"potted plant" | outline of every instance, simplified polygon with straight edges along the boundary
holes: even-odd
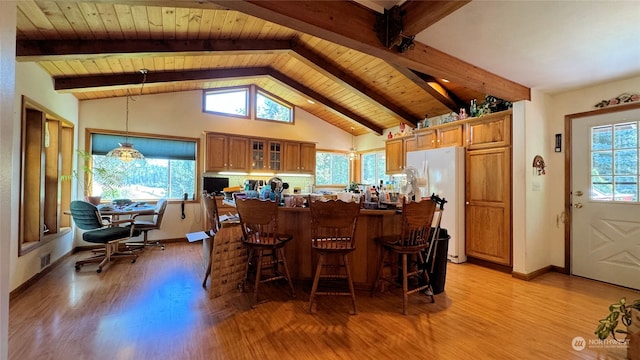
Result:
[[[640,360],[640,298],[632,302],[627,302],[623,296],[617,303],[610,304],[609,309],[609,314],[604,318],[600,320],[595,332],[599,339],[603,340],[610,336],[615,340],[621,342],[628,340],[628,348],[627,357],[631,360]],[[626,339],[618,339],[615,334],[626,334]],[[625,329],[619,328],[621,322]]]
[[[82,173],[77,169],[72,171],[71,175],[63,175],[62,180],[69,180],[76,178],[86,200],[96,205],[100,204],[102,196],[110,198],[117,198],[119,194],[119,189],[124,179],[126,168],[120,164],[116,163],[118,160],[105,159],[99,162],[94,162],[91,153],[81,150],[76,150],[83,165],[79,166],[82,170]],[[100,186],[98,189],[93,187],[94,183]]]

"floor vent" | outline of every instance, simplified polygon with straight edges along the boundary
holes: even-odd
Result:
[[[42,269],[50,265],[51,255],[50,253],[40,257],[40,261],[41,269]]]

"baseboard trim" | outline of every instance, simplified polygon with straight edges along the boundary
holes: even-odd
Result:
[[[507,273],[512,273],[512,268],[513,267],[494,263],[484,260],[471,257],[470,258],[467,254],[467,262],[477,265],[485,267],[502,272]]]
[[[15,289],[9,293],[9,301],[11,301],[18,297],[21,294],[25,292],[28,288],[34,284],[60,264],[73,253],[71,251],[66,254],[62,256],[58,259],[45,268],[24,282]]]
[[[545,267],[544,267],[529,273],[512,272],[512,277],[522,280],[529,281],[541,275],[551,271],[554,271],[552,266],[550,265]]]
[[[553,265],[551,265],[551,271],[561,273],[567,275],[571,275],[566,267],[562,267]]]
[[[9,301],[11,301],[27,290],[31,286],[63,262],[68,257],[81,251],[85,251],[99,249],[104,248],[104,245],[86,245],[82,246],[75,246],[72,250],[55,261],[38,273],[33,276],[29,279],[24,282],[12,291],[10,292],[9,297]],[[177,238],[163,239],[159,241],[166,243],[169,242],[187,242],[186,236],[181,238]]]

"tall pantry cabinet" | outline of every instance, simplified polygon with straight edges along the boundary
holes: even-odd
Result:
[[[468,257],[490,262],[508,268],[512,268],[511,207],[511,111],[507,113],[497,113],[469,121],[466,125],[466,185],[465,210],[466,222],[466,253]]]

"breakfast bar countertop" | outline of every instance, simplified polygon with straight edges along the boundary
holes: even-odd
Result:
[[[374,240],[376,237],[396,234],[400,233],[401,214],[396,210],[385,210],[361,209],[356,229],[355,251],[349,255],[349,259],[354,283],[357,288],[368,290],[375,280],[378,261],[380,253],[380,248]],[[311,281],[317,260],[317,256],[311,250],[310,217],[310,209],[305,207],[283,207],[278,207],[279,232],[293,235],[293,240],[284,248],[292,279]],[[223,200],[223,204],[230,206],[235,206],[234,200]]]

